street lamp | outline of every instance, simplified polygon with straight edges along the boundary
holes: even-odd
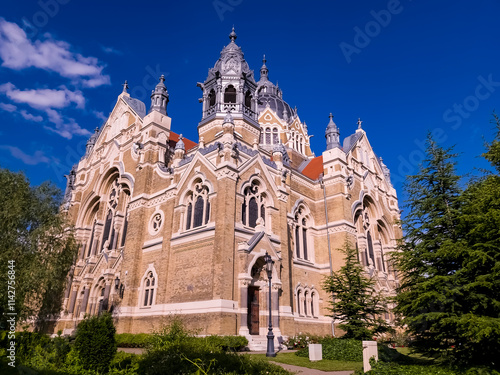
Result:
[[[264,260],[266,264],[266,270],[269,282],[269,323],[267,339],[267,348],[266,357],[275,357],[276,355],[274,348],[274,337],[272,325],[272,309],[271,288],[272,270],[274,262],[272,260],[270,255],[266,252],[265,257],[264,255]]]

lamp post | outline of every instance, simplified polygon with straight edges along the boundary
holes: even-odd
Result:
[[[267,338],[267,348],[266,357],[275,357],[276,355],[274,348],[274,337],[272,323],[272,304],[271,291],[272,283],[271,285],[272,273],[272,269],[274,262],[272,260],[270,255],[266,252],[265,257],[264,255],[264,260],[266,264],[266,270],[269,282],[269,324]]]

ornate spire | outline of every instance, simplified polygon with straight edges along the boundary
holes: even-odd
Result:
[[[149,113],[153,111],[157,111],[167,116],[167,105],[169,101],[169,95],[166,87],[164,83],[165,79],[164,75],[162,74],[159,80],[160,82],[156,85],[155,90],[152,91],[151,98],[151,105]]]
[[[340,133],[338,128],[333,120],[333,115],[331,112],[329,116],[330,120],[326,129],[325,134],[326,141],[327,145],[327,150],[329,150],[337,147],[340,148],[340,146],[339,137]]]
[[[127,93],[127,89],[129,88],[128,83],[128,82],[126,79],[123,85],[122,84],[123,88],[123,92],[122,90],[123,93]]]
[[[267,81],[268,79],[268,69],[266,65],[267,59],[266,61],[265,54],[263,56],[263,64],[260,70],[260,80],[263,81]]]
[[[237,38],[237,34],[235,33],[234,26],[232,28],[231,34],[230,32],[229,37],[232,43],[234,43]]]
[[[181,133],[179,136],[179,139],[177,143],[176,142],[175,150],[185,150],[185,145],[183,141],[182,142],[183,136]]]

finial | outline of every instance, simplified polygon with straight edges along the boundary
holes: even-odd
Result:
[[[185,137],[183,137],[182,132],[179,136],[179,140],[181,140]]]
[[[159,77],[161,78],[159,79],[161,83],[164,83],[165,79],[165,76],[163,74]]]
[[[123,91],[123,93],[127,93],[127,89],[129,88],[128,83],[128,82],[126,79],[123,85],[122,83],[123,89],[122,93]]]
[[[357,125],[358,125],[358,129],[361,129],[361,125],[363,121],[360,120],[360,118],[358,118]]]
[[[237,36],[236,32],[235,34],[234,26],[232,27],[232,31],[229,35],[229,37],[232,43],[233,42],[236,40]]]
[[[185,146],[183,140],[182,142],[183,136],[181,133],[179,136],[179,139],[177,143],[176,142],[175,150],[180,150],[178,149],[185,150]]]
[[[97,126],[95,129],[95,133],[98,133],[99,132],[99,128]]]
[[[330,112],[329,117],[333,122],[333,117],[334,117],[332,113],[331,114]]]
[[[263,58],[262,62],[263,60],[263,65],[265,65],[267,61],[264,53]]]

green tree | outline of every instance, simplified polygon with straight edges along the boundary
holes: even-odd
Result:
[[[403,323],[413,337],[413,346],[419,351],[430,355],[441,356],[461,365],[488,365],[495,368],[496,355],[500,350],[500,239],[500,181],[498,176],[493,174],[471,182],[465,191],[461,191],[455,169],[454,155],[448,150],[441,148],[429,137],[427,142],[426,157],[417,175],[408,177],[406,188],[408,199],[405,203],[410,212],[403,221],[404,238],[399,245],[399,251],[392,255],[400,275],[400,286],[396,299],[397,304],[396,311],[401,314]],[[489,147],[485,157],[493,163],[499,160],[498,136]]]
[[[0,240],[0,262],[2,269],[0,273],[0,324],[5,328],[6,312],[15,312],[17,322],[21,323],[28,320],[34,321],[36,329],[43,330],[50,317],[59,315],[67,276],[76,253],[76,244],[71,232],[66,224],[65,217],[59,211],[61,193],[59,189],[48,182],[32,187],[23,173],[14,173],[5,169],[0,169]],[[13,281],[10,289],[15,288],[15,299],[11,291],[9,300],[8,281]],[[15,279],[11,277],[13,269],[15,273]],[[11,276],[7,273],[10,264]]]
[[[110,313],[104,313],[104,314],[87,318],[80,323],[77,328],[74,348],[83,367],[88,370],[93,370],[102,373],[108,372],[109,366],[117,351],[116,339],[115,336],[116,330]]]
[[[345,265],[343,266],[331,276],[326,277],[323,284],[323,289],[328,293],[333,293],[335,299],[330,301],[332,316],[343,321],[338,327],[346,332],[343,338],[351,338],[360,340],[365,339],[372,339],[374,335],[388,331],[390,327],[383,318],[387,311],[386,306],[387,299],[381,293],[376,291],[375,286],[375,281],[367,276],[360,264],[357,255],[357,250],[351,247],[347,241],[341,250],[345,255]]]

